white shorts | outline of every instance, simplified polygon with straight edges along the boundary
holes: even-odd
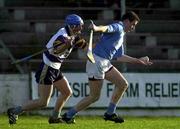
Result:
[[[89,78],[100,79],[104,79],[105,75],[106,72],[110,70],[113,66],[109,60],[98,56],[94,54],[93,54],[95,61],[95,63],[91,63],[88,59],[86,66],[86,70],[88,77]]]

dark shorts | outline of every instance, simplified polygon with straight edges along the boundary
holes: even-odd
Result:
[[[36,82],[39,84],[51,85],[52,84],[56,81],[61,80],[63,77],[63,75],[60,70],[55,69],[49,66],[48,66],[42,62],[39,67],[39,68],[35,74]]]

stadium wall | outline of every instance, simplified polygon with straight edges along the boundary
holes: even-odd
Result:
[[[29,100],[30,96],[30,90],[29,85],[30,87],[29,80],[29,75],[25,74],[0,74],[0,96],[1,94],[0,101],[0,113],[2,113],[6,111],[7,109],[8,108],[13,106],[20,105],[26,101]]]
[[[180,116],[180,80],[179,82],[180,73],[124,73],[124,75],[129,82],[129,87],[124,96],[118,107],[117,112],[123,115],[134,116]],[[34,78],[34,71],[30,76],[28,75],[0,75],[0,93],[2,97],[0,99],[0,112],[2,113],[6,111],[9,107],[21,104],[30,99],[34,99],[38,97],[37,90],[37,85]],[[68,79],[73,90],[73,94],[72,96],[65,106],[65,110],[64,111],[71,107],[84,97],[88,95],[89,91],[88,86],[88,81],[87,77],[85,73],[64,73]],[[103,85],[102,93],[99,101],[93,104],[86,110],[79,113],[81,115],[99,115],[103,114],[109,102],[110,97],[113,89],[112,83],[105,81]],[[31,112],[34,113],[48,115],[52,109],[53,106],[58,95],[58,91],[54,90],[51,100],[47,108],[43,110]]]

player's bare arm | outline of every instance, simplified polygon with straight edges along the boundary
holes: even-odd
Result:
[[[127,55],[123,55],[117,59],[118,61],[130,63],[139,64],[146,65],[150,65],[154,63],[150,61],[148,56],[143,57],[139,58],[132,57]]]
[[[108,28],[108,26],[105,26],[101,25],[97,26],[93,23],[91,23],[89,27],[89,29],[93,29],[91,30],[98,32],[96,31],[101,32],[106,32]]]

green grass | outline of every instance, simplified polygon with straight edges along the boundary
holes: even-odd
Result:
[[[81,116],[76,118],[76,124],[57,124],[49,125],[47,121],[48,119],[48,117],[42,116],[20,116],[18,121],[16,125],[10,126],[8,123],[7,116],[3,115],[1,115],[0,118],[0,129],[179,129],[180,127],[179,125],[180,117],[125,117],[125,123],[121,124],[116,124],[112,122],[107,122],[102,119],[102,117],[96,116],[98,117],[87,116],[85,117]]]

